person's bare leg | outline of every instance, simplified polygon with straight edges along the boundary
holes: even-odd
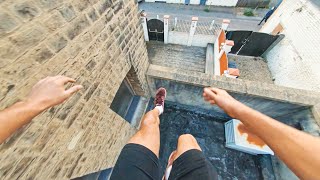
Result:
[[[188,134],[184,134],[179,137],[176,151],[172,153],[172,155],[168,161],[169,163],[165,172],[165,177],[164,175],[163,180],[172,179],[192,179],[217,180],[218,178],[217,172],[210,162],[206,159],[199,145],[196,140],[192,135]]]
[[[176,150],[172,152],[168,160],[167,168],[164,175],[163,180],[169,179],[170,173],[172,169],[173,162],[180,156],[184,153],[189,150],[196,149],[202,151],[195,138],[190,134],[182,134],[184,135],[180,135],[178,139],[177,148]]]
[[[142,120],[139,131],[130,139],[128,143],[133,143],[142,145],[146,147],[152,151],[158,157],[159,157],[160,139],[160,133],[159,126],[160,122],[159,117],[159,111],[158,109],[154,109],[145,114],[145,115]]]
[[[175,160],[181,155],[185,152],[192,149],[196,149],[202,151],[195,138],[190,134],[184,134],[180,136],[179,135],[178,142],[176,152],[174,156],[174,160]]]
[[[139,144],[144,146],[150,150],[158,157],[159,157],[160,142],[160,131],[159,127],[160,123],[159,115],[163,113],[164,107],[164,102],[166,95],[166,90],[163,88],[159,88],[156,93],[155,102],[155,108],[147,113],[146,113],[141,122],[140,128],[138,132],[130,139],[128,143],[132,143]]]

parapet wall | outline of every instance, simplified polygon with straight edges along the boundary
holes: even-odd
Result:
[[[192,106],[211,112],[215,115],[223,115],[224,112],[216,106],[212,106],[205,102],[202,98],[203,87],[211,86],[221,88],[226,90],[234,97],[245,104],[253,108],[274,118],[287,116],[301,111],[305,116],[299,115],[300,121],[304,117],[311,123],[317,125],[319,122],[316,112],[319,112],[318,105],[320,101],[320,94],[316,92],[300,90],[264,83],[249,81],[238,79],[233,79],[220,76],[214,76],[199,72],[188,71],[176,68],[172,68],[154,65],[150,65],[147,73],[148,75],[148,81],[151,93],[154,93],[157,88],[161,86],[167,88],[168,94],[167,100],[182,104]],[[286,123],[290,124],[290,120],[288,117]]]
[[[146,48],[140,23],[137,4],[132,0],[72,0],[20,1],[6,0],[0,2],[0,104],[1,110],[24,98],[34,84],[45,76],[65,75],[76,79],[78,83],[83,85],[84,89],[70,98],[67,102],[48,110],[37,117],[29,124],[16,133],[4,143],[0,145],[0,179],[70,179],[113,166],[122,147],[135,130],[124,120],[109,109],[115,94],[126,74],[136,94],[141,95],[149,95],[145,74],[149,65]]]
[[[203,100],[202,95],[204,87],[212,86],[227,90],[233,97],[248,106],[300,130],[304,131],[315,136],[320,136],[320,130],[319,126],[320,122],[320,94],[317,92],[301,90],[279,86],[271,84],[228,78],[221,76],[216,76],[194,71],[189,71],[177,68],[173,68],[154,65],[150,65],[147,73],[150,91],[153,95],[158,87],[165,87],[167,90],[167,100],[177,103],[191,110],[211,115],[217,120],[224,122],[232,119],[216,106],[212,106]],[[275,156],[272,156],[272,163],[277,179],[293,179],[297,177],[289,170],[284,163]]]

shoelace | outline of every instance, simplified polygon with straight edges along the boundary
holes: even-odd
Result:
[[[157,104],[162,104],[163,102],[162,95],[163,97],[162,93],[160,97],[160,95],[156,97],[156,102]],[[159,94],[160,94],[160,93],[159,92]],[[160,100],[160,103],[159,102]]]

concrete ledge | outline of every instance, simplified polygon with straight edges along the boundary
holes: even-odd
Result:
[[[215,76],[208,74],[198,72],[194,72],[188,71],[182,69],[166,67],[154,65],[151,64],[147,72],[147,76],[154,77],[175,81],[198,86],[202,87],[211,86],[217,87],[229,91],[237,93],[241,93],[265,98],[284,102],[288,102],[294,104],[298,104],[304,106],[312,106],[317,105],[320,101],[320,93],[316,92],[296,89],[271,84],[249,81],[238,79],[232,79],[224,77],[219,76]]]
[[[317,104],[312,107],[312,112],[316,121],[319,126],[320,126],[320,103]]]

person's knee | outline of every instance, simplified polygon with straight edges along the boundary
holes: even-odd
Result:
[[[180,135],[178,139],[178,146],[180,146],[184,149],[197,149],[201,150],[200,147],[197,142],[195,138],[190,134],[182,134],[184,135]]]
[[[182,134],[184,135],[180,135],[178,139],[177,152],[175,156],[175,160],[176,159],[184,153],[189,150],[196,149],[201,151],[201,149],[196,140],[191,134]]]
[[[149,112],[145,114],[143,122],[143,125],[148,126],[160,125],[157,123],[159,123],[157,119],[152,112]]]
[[[183,134],[179,136],[178,141],[179,142],[194,142],[195,141],[196,143],[196,139],[190,134]]]

